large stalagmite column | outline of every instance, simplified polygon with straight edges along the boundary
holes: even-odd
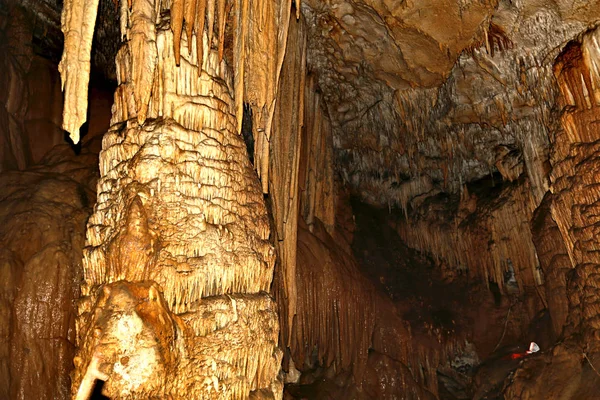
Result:
[[[225,1],[172,1],[170,14],[163,12],[161,0],[124,0],[121,6],[122,37],[126,38],[117,56],[118,87],[116,91],[111,130],[104,137],[101,155],[98,201],[88,225],[84,265],[85,280],[78,315],[78,352],[72,392],[79,398],[87,398],[97,380],[105,380],[104,393],[112,398],[202,398],[221,399],[244,398],[282,398],[282,385],[277,378],[282,356],[277,344],[279,330],[275,305],[267,293],[273,276],[274,250],[269,241],[270,229],[261,187],[237,128],[232,71],[221,56],[228,8]]]
[[[555,63],[555,73],[561,92],[561,103],[564,109],[561,119],[562,130],[555,135],[552,176],[552,190],[555,194],[552,209],[552,214],[563,236],[572,265],[574,269],[569,290],[570,311],[569,322],[573,330],[580,330],[589,341],[589,351],[600,352],[600,257],[600,250],[598,206],[600,199],[600,144],[600,71],[597,67],[600,63],[600,29],[584,34],[581,43],[571,42],[563,51]]]

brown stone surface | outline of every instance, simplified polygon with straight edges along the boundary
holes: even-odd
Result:
[[[81,261],[84,242],[84,226],[95,198],[93,190],[97,177],[96,168],[97,156],[84,149],[79,157],[75,157],[67,146],[55,149],[42,166],[22,171],[6,172],[0,175],[0,241],[2,245],[0,269],[0,377],[0,397],[15,399],[67,399],[70,392],[70,375],[75,348],[75,314],[74,301],[80,294],[78,284],[81,278]]]
[[[65,397],[76,317],[78,345],[72,393],[78,398],[88,397],[98,379],[106,381],[103,391],[113,397],[281,398],[279,367],[283,351],[285,379],[293,382],[302,371],[296,397],[333,398],[481,398],[502,393],[509,398],[593,398],[597,382],[599,316],[596,194],[599,87],[598,2],[557,0],[298,1],[284,0],[67,0],[63,11],[64,53],[60,67],[66,105],[63,110],[54,65],[39,55],[58,61],[60,2],[56,0],[25,1],[0,7],[0,92],[0,170],[24,169],[39,161],[47,166],[2,176],[10,193],[0,203],[6,209],[4,234],[0,233],[5,280],[0,315],[7,321],[0,363],[3,397]],[[77,167],[49,148],[62,141],[59,113],[75,142],[89,111],[91,119],[84,145],[96,149],[92,136],[105,131],[96,206],[89,221],[82,273],[76,266],[81,238],[77,232],[88,206],[73,193],[92,180],[88,167]],[[92,68],[117,79],[111,125],[94,122],[94,113],[106,113],[110,103],[87,90]],[[378,206],[379,223],[364,231],[348,198]],[[505,361],[509,351],[522,351],[529,340],[537,340],[543,353]],[[70,283],[83,273],[82,297],[76,315],[69,303],[79,290]],[[241,133],[251,132],[252,169]],[[61,338],[61,349],[38,344],[47,337]],[[368,242],[355,261],[350,242]],[[402,242],[421,252],[419,258],[399,249]],[[50,383],[32,389],[33,375]],[[60,267],[43,268],[47,260]]]

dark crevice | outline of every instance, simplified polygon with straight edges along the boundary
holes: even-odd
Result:
[[[95,382],[93,390],[89,399],[92,400],[110,400],[110,398],[102,394],[103,386],[104,388],[105,381],[97,379]]]

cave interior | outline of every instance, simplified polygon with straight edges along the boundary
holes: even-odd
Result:
[[[0,398],[5,399],[517,399],[598,399],[600,391],[600,2],[586,0],[6,0],[0,2],[0,339]]]

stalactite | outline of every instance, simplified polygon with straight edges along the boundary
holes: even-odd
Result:
[[[223,60],[224,43],[225,33],[225,26],[227,18],[226,9],[226,0],[218,0],[218,28],[219,32],[218,45],[218,49],[219,61]]]
[[[129,53],[131,56],[131,82],[136,105],[138,123],[143,124],[146,119],[157,62],[158,52],[156,45],[156,31],[155,24],[156,18],[154,0],[138,0],[133,3],[130,18],[131,21],[129,35],[130,39],[129,46]],[[176,59],[178,59],[178,54],[176,51]]]
[[[198,0],[195,26],[196,38],[196,43],[197,61],[198,69],[197,73],[199,77],[202,71],[204,58],[203,43],[203,39],[205,22],[206,4],[206,0]],[[188,42],[188,46],[192,47]]]
[[[412,395],[416,398],[426,398],[428,392],[437,394],[437,367],[452,359],[465,347],[465,336],[442,338],[441,333],[432,329],[424,334],[415,334],[411,329],[410,324],[399,316],[400,312],[389,298],[379,292],[373,284],[361,272],[353,256],[337,244],[319,220],[315,220],[311,230],[301,219],[298,230],[298,266],[296,273],[298,292],[297,314],[292,325],[286,328],[286,321],[282,319],[283,344],[289,346],[294,363],[299,369],[316,361],[322,368],[330,368],[340,375],[345,371],[352,372],[353,381],[361,390],[372,389],[377,393],[387,390],[379,386],[373,388],[373,380],[380,382],[391,376],[398,378],[397,385],[387,388],[395,394],[389,397]],[[276,275],[276,290],[283,290],[281,270]],[[380,370],[377,364],[389,359],[396,361],[388,364],[389,370]],[[292,334],[288,343],[285,337],[285,329],[291,329]],[[282,294],[279,306],[283,305],[286,299]]]
[[[317,217],[323,223],[330,234],[334,234],[336,206],[336,197],[334,177],[334,161],[331,124],[320,95],[317,91],[316,76],[310,74],[306,81],[305,98],[304,103],[307,107],[305,111],[301,142],[302,148],[298,181],[300,188],[301,203],[300,208],[302,216],[309,227]]]
[[[276,57],[247,57],[246,62],[246,69],[254,71],[261,71],[261,73],[254,76],[246,76],[244,100],[251,105],[253,112],[253,127],[255,142],[255,148],[254,157],[256,169],[263,184],[263,192],[268,193],[268,186],[270,158],[269,144],[276,104],[276,96],[278,92],[281,72],[288,42],[288,34],[292,4],[290,0],[276,2],[252,2],[249,12],[250,16],[249,21],[255,22],[248,26],[247,53],[252,54],[276,54]],[[294,46],[303,44],[293,42]],[[238,104],[238,109],[243,106],[243,104]]]
[[[180,64],[180,56],[181,40],[183,24],[184,16],[185,4],[184,0],[172,0],[171,13],[171,19],[170,23],[173,34],[173,46],[174,48],[175,62],[178,67]]]
[[[215,21],[215,11],[216,3],[215,5],[216,0],[206,0],[208,1],[207,6],[207,33],[209,50],[212,47],[214,27]]]
[[[79,143],[79,129],[86,120],[87,110],[87,99],[90,67],[91,47],[99,0],[67,0],[64,5],[61,20],[61,28],[65,36],[63,56],[59,65],[63,90],[65,94],[65,105],[63,111],[63,128],[68,131],[73,142]]]
[[[234,79],[235,114],[237,117],[237,131],[241,132],[243,114],[244,94],[245,70],[246,50],[247,26],[249,0],[236,0],[235,5],[236,24],[235,25],[236,34],[234,36],[234,68],[235,72]],[[263,179],[263,189],[265,184]]]
[[[191,55],[192,49],[192,37],[194,29],[194,25],[196,22],[197,18],[196,16],[197,12],[196,8],[197,4],[197,0],[187,0],[185,3],[185,16],[184,16],[186,23],[186,30],[188,51],[188,55]],[[201,61],[197,64],[201,67]],[[202,30],[199,31],[202,32]]]
[[[525,287],[535,287],[543,282],[537,269],[538,261],[529,225],[536,203],[532,196],[527,181],[505,186],[494,200],[479,199],[465,191],[465,195],[452,213],[442,209],[440,204],[436,204],[435,197],[421,204],[405,222],[398,222],[397,228],[401,237],[411,247],[432,255],[436,259],[444,262],[448,279],[452,279],[455,275],[468,272],[470,277],[478,279],[485,283],[494,281],[502,289],[510,280],[514,288],[506,288],[507,291],[518,289],[521,293]],[[474,248],[488,250],[473,252]],[[514,279],[505,279],[514,274]]]
[[[287,317],[290,326],[296,312],[296,281],[295,277],[298,216],[299,212],[299,194],[298,179],[301,145],[301,130],[303,122],[304,78],[306,74],[305,63],[306,39],[303,20],[292,24],[287,40],[295,46],[289,45],[283,67],[278,94],[271,139],[268,150],[270,157],[268,183],[273,205],[273,215],[276,223],[278,244],[278,251],[285,277],[284,281],[286,298],[288,303]]]

